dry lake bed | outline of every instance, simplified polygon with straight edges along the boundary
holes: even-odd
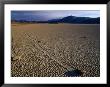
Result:
[[[77,76],[82,77],[99,77],[100,75],[100,25],[98,24],[36,24],[16,23],[12,23],[11,26],[11,31],[12,35],[11,40],[12,38],[11,45],[11,76],[14,77],[73,77]]]

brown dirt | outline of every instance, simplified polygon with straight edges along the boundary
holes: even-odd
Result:
[[[96,77],[100,76],[100,25],[96,24],[49,24],[20,24],[13,23],[15,24],[12,24],[12,43],[11,51],[12,49],[11,58],[11,75],[14,77],[62,77],[66,76],[66,72],[75,70],[77,69],[81,71],[83,73],[79,76],[86,77]]]

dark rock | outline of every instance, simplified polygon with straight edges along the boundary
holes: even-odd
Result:
[[[75,69],[76,70],[69,71],[65,73],[66,76],[71,77],[81,76],[83,73],[82,74],[81,70]]]
[[[38,41],[38,43],[41,43],[41,41]]]

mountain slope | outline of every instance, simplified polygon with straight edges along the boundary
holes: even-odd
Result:
[[[99,24],[100,22],[100,18],[98,18],[100,17],[96,18],[82,17],[78,17],[72,16],[68,16],[61,19],[58,19],[48,20],[49,23],[69,23],[78,24],[76,23],[81,24]]]
[[[84,17],[80,17],[70,16],[66,16],[68,17],[64,17],[60,19],[54,19],[46,21],[37,21],[33,20],[35,21],[25,20],[12,20],[13,23],[13,21],[16,22],[25,22],[38,23],[65,23],[78,24],[100,24],[100,17],[96,18]]]

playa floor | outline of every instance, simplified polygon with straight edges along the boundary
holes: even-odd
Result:
[[[100,75],[100,25],[98,24],[27,24],[15,23],[11,25],[11,31],[12,35],[11,40],[12,38],[11,49],[11,76],[14,77],[66,77],[70,76],[72,77],[76,76],[87,77],[99,77]]]

